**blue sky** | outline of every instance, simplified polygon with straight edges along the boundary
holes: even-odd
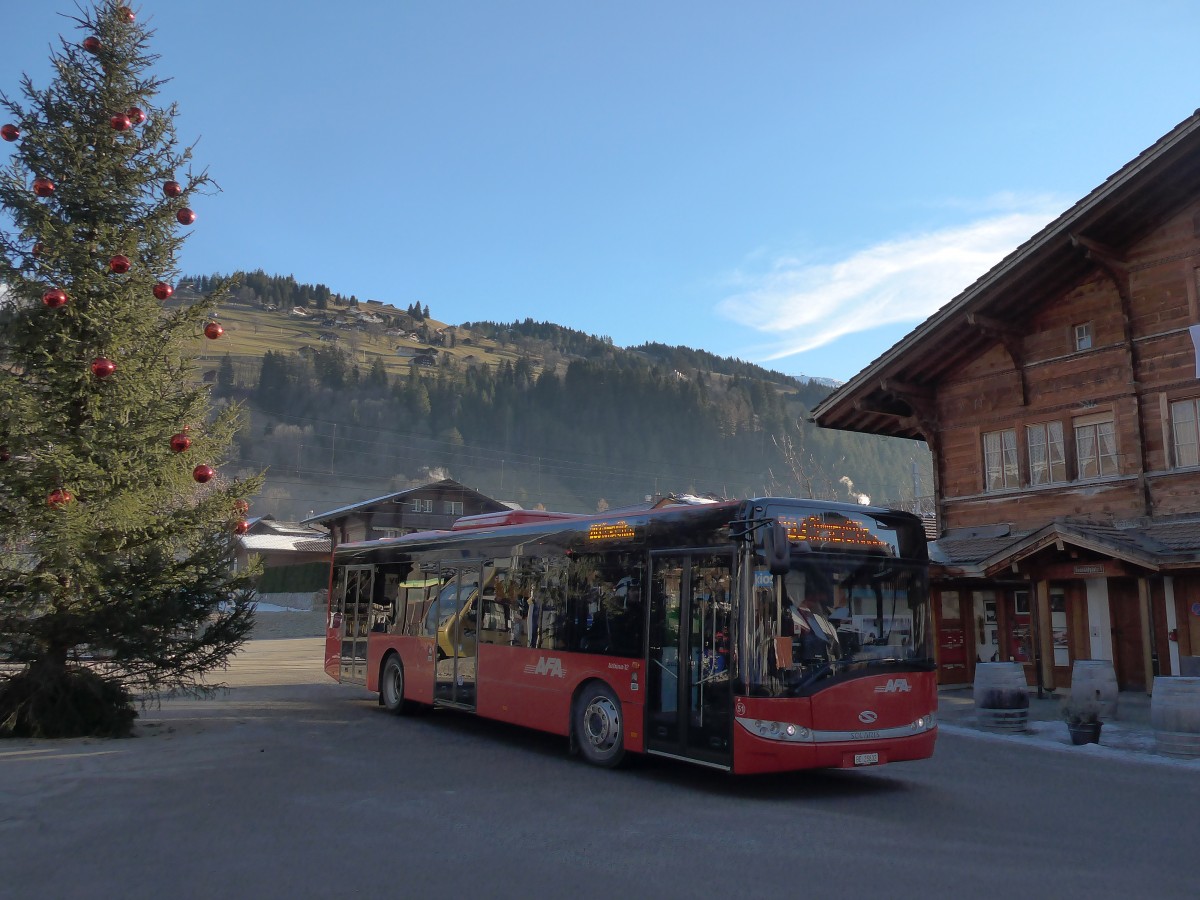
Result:
[[[133,6],[156,29],[157,75],[171,78],[159,100],[179,102],[178,130],[223,190],[194,204],[200,215],[179,266],[192,273],[258,268],[403,307],[416,300],[445,321],[546,319],[631,346],[647,341],[684,344],[797,374],[847,379],[1036,231],[1200,106],[1200,3],[1157,0],[1130,2],[775,2],[370,0],[341,4],[158,0]],[[0,87],[15,95],[21,71],[46,85],[50,41],[71,29],[69,0],[42,0],[6,8]]]

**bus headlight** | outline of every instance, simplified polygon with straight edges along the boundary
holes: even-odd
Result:
[[[743,718],[738,717],[737,721],[750,732],[765,739],[794,742],[806,742],[812,740],[812,733],[810,729],[798,724],[778,721]]]
[[[922,732],[932,730],[936,725],[936,715],[932,712],[920,717],[911,724],[911,729],[916,732]]]

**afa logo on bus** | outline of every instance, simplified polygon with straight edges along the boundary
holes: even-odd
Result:
[[[558,678],[565,678],[565,671],[562,665],[561,659],[552,657],[540,657],[536,665],[525,665],[524,670],[525,674],[530,674],[543,675]]]

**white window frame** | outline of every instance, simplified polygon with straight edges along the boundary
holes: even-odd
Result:
[[[447,515],[453,515],[461,517],[463,514],[463,501],[455,501],[445,500],[443,503],[443,513]]]
[[[1174,468],[1182,468],[1200,466],[1200,397],[1170,402],[1170,415],[1171,438]]]
[[[1015,429],[1006,429],[999,431],[987,432],[982,435],[984,462],[984,489],[988,492],[1006,490],[1020,486],[1020,478]]]
[[[1061,420],[1054,420],[1026,426],[1026,440],[1028,453],[1029,475],[1029,484],[1033,486],[1068,482],[1063,427]]]
[[[1078,481],[1119,475],[1119,453],[1116,440],[1115,422],[1111,412],[1099,415],[1077,418],[1072,421],[1074,431],[1076,470]]]
[[[412,511],[415,513],[432,513],[433,509],[433,503],[432,499],[420,498],[415,498],[412,502]]]
[[[1091,349],[1094,345],[1092,327],[1092,323],[1090,322],[1079,323],[1074,326],[1074,336],[1075,350],[1078,352]]]

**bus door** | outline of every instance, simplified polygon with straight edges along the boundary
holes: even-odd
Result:
[[[370,607],[374,581],[374,566],[348,566],[340,570],[332,606],[331,629],[337,634],[340,645],[339,681],[366,685],[367,647]]]
[[[687,758],[723,766],[731,765],[732,690],[730,667],[730,638],[732,586],[732,557],[705,553],[653,554],[652,559],[645,736],[648,752]]]
[[[458,562],[441,567],[442,584],[436,601],[431,607],[428,615],[436,620],[436,665],[434,703],[474,709],[476,704],[476,671],[479,598],[482,570],[481,562],[466,564]]]

